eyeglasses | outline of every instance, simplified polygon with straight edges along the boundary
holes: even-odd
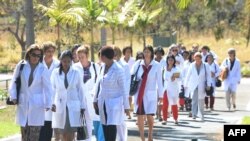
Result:
[[[41,58],[41,54],[39,54],[31,53],[31,56],[34,57]]]
[[[179,50],[172,50],[173,52],[177,52]]]

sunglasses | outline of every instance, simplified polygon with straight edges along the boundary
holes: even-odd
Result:
[[[31,53],[31,56],[34,57],[41,58],[42,57],[41,54],[39,54]]]

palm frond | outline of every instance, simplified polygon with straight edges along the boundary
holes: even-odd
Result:
[[[177,7],[180,9],[185,9],[191,4],[192,0],[178,0],[177,3]]]

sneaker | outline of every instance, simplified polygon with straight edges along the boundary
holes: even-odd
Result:
[[[208,105],[206,105],[206,109],[208,109]]]
[[[162,117],[160,117],[159,120],[159,122],[163,121]]]
[[[178,109],[181,111],[185,110],[184,109],[184,107],[182,106]]]
[[[211,109],[210,107],[211,111],[215,111],[214,110],[213,106]]]
[[[167,121],[163,121],[162,124],[162,125],[166,125],[167,123]]]

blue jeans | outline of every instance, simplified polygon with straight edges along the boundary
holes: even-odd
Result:
[[[93,121],[94,129],[94,133],[97,140],[98,141],[105,141],[103,130],[102,125],[100,121]]]

